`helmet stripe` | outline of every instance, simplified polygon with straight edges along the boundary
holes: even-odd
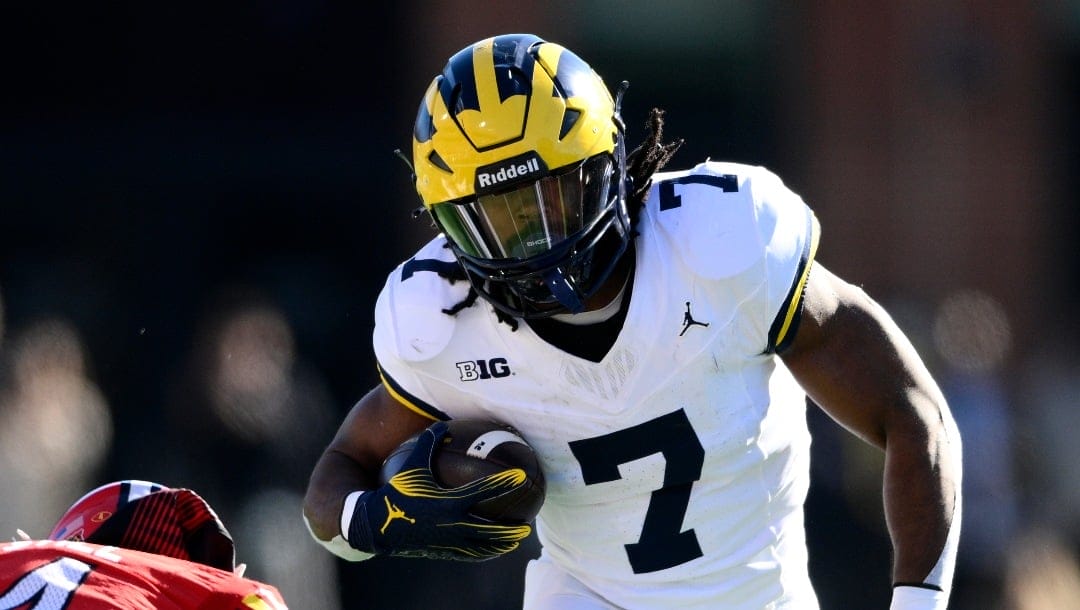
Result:
[[[416,141],[424,143],[429,142],[433,137],[436,130],[431,110],[427,105],[434,100],[433,90],[446,78],[439,76],[431,85],[422,102],[420,105],[414,127],[413,134]]]
[[[516,95],[526,95],[530,93],[527,84],[532,81],[532,74],[535,67],[534,46],[544,41],[534,36],[506,35],[493,38],[492,58],[495,80],[500,102],[504,101]],[[516,70],[520,73],[516,75],[511,70]]]
[[[572,53],[566,53],[559,47],[558,61],[554,76],[555,86],[562,90],[566,98],[573,98],[587,93],[579,90],[579,86],[583,87],[588,91],[595,90],[595,85],[589,81],[582,82],[579,76],[593,73],[591,67],[578,56]]]

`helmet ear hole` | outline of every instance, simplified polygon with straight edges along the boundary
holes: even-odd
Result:
[[[568,108],[564,114],[559,136],[560,140],[564,139],[575,124],[576,125],[581,115],[581,112],[573,109]]]
[[[431,164],[448,173],[452,173],[453,170],[448,165],[437,152],[433,150],[427,159],[431,162]]]

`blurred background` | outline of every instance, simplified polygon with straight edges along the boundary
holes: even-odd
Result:
[[[824,229],[819,259],[886,305],[920,350],[948,396],[965,438],[964,525],[952,608],[1080,608],[1080,408],[1080,356],[1075,309],[1080,293],[1080,145],[1080,0],[863,2],[605,1],[382,3],[371,6],[337,0],[263,0],[219,3],[21,3],[6,7],[0,25],[4,91],[0,98],[0,491],[0,537],[22,529],[43,538],[59,515],[87,489],[116,478],[139,478],[198,489],[229,524],[250,576],[278,585],[293,608],[509,608],[515,605],[535,543],[513,556],[474,566],[385,559],[358,564],[339,563],[309,540],[300,520],[300,501],[310,469],[349,406],[377,381],[370,346],[373,302],[387,272],[433,234],[430,223],[409,217],[418,202],[396,148],[408,151],[413,118],[423,90],[452,52],[496,33],[530,32],[572,48],[613,85],[630,80],[624,111],[633,145],[639,142],[649,107],[667,110],[667,136],[688,139],[671,166],[686,167],[709,157],[769,166],[816,210]],[[824,609],[885,607],[889,597],[889,548],[881,508],[881,454],[849,436],[811,406],[808,415],[815,438],[812,488],[806,511],[812,574]]]

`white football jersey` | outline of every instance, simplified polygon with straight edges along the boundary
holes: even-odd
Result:
[[[811,210],[772,173],[760,167],[710,161],[687,171],[658,173],[637,225],[636,264],[629,307],[621,333],[600,363],[576,357],[545,342],[524,322],[513,331],[482,298],[453,316],[442,312],[468,296],[468,281],[451,282],[438,274],[456,264],[441,235],[392,272],[377,302],[374,347],[385,386],[406,406],[434,418],[490,418],[515,426],[539,454],[547,482],[547,498],[536,523],[544,556],[612,606],[630,608],[817,608],[808,573],[802,506],[809,486],[809,445],[804,394],[772,351],[788,337],[820,231]]]

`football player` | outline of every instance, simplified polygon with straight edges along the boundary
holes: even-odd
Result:
[[[528,34],[483,39],[453,55],[423,96],[414,126],[412,160],[416,189],[439,234],[390,273],[375,307],[374,349],[382,381],[353,407],[311,475],[304,517],[315,539],[348,560],[395,554],[482,560],[513,550],[521,538],[520,524],[489,523],[468,514],[473,502],[508,491],[496,482],[465,493],[429,484],[377,483],[380,461],[403,439],[426,428],[411,457],[412,480],[427,472],[429,456],[450,418],[491,418],[515,426],[540,456],[549,488],[535,525],[542,554],[528,565],[523,606],[531,610],[625,608],[817,608],[809,571],[802,509],[810,483],[806,395],[853,434],[885,451],[884,507],[894,549],[892,608],[944,608],[949,594],[960,526],[960,438],[945,400],[914,348],[879,304],[815,260],[820,230],[813,211],[775,175],[763,167],[710,161],[679,171],[661,171],[681,143],[662,141],[663,114],[653,110],[644,142],[629,154],[619,109],[624,86],[614,96],[586,61],[559,45]]]
[[[0,544],[0,609],[73,610],[102,610],[115,608],[157,610],[286,610],[286,606],[277,588],[243,577],[244,565],[236,565],[232,538],[212,508],[199,495],[188,489],[172,489],[147,481],[127,480],[106,484],[84,495],[62,516],[46,540],[34,540],[20,531],[20,539]]]

